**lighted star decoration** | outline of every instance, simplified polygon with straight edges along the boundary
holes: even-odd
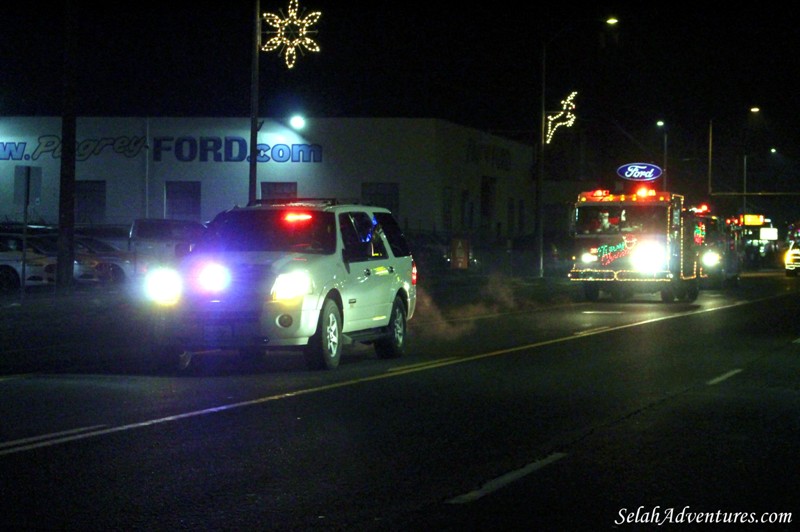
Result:
[[[562,110],[556,114],[547,117],[547,127],[546,144],[550,143],[557,129],[562,126],[569,127],[573,125],[577,117],[572,111],[574,110],[576,106],[573,100],[578,95],[577,91],[573,91],[566,99],[561,102]]]
[[[279,50],[278,54],[284,54],[287,68],[292,69],[296,61],[298,51],[320,52],[319,45],[308,35],[317,33],[309,28],[317,23],[321,16],[321,11],[313,12],[302,18],[298,18],[298,0],[290,0],[287,17],[283,18],[277,14],[263,13],[263,20],[274,29],[266,32],[273,35],[262,45],[261,50],[267,52]]]

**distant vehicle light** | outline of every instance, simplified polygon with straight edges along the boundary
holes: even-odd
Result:
[[[304,271],[296,271],[288,273],[280,274],[275,281],[271,291],[272,300],[279,301],[296,298],[311,293],[313,288],[311,279],[308,273]]]
[[[180,299],[183,289],[182,279],[177,271],[170,268],[161,267],[153,270],[146,275],[144,284],[145,294],[148,299],[160,305],[168,306],[176,304]]]
[[[721,255],[716,251],[712,250],[708,250],[702,255],[701,259],[703,266],[709,268],[714,267],[720,264],[721,260]]]

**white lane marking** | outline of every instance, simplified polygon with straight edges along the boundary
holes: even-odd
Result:
[[[717,377],[706,382],[708,386],[715,385],[743,371],[742,369],[736,369],[725,373]]]
[[[489,481],[478,489],[455,497],[445,501],[449,504],[461,504],[473,502],[504,487],[509,484],[566,456],[566,453],[554,453],[542,459],[531,463],[519,469],[507,473]]]
[[[96,430],[96,429],[106,427],[106,425],[96,425],[85,427],[47,434],[5,442],[0,442],[0,449],[23,446],[32,442],[38,442],[57,438],[69,435],[73,435],[78,433]]]
[[[387,372],[396,372],[405,371],[436,366],[443,364],[448,363],[455,360],[459,360],[459,357],[447,357],[449,358],[440,359],[413,364],[405,365],[386,369]]]
[[[582,331],[579,331],[572,333],[577,336],[595,334],[605,330],[607,330],[611,327],[605,326],[601,326],[603,327],[599,327]]]

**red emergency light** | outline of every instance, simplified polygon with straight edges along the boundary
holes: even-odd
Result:
[[[636,191],[636,195],[643,198],[648,197],[653,197],[656,195],[655,190],[647,188],[648,187],[641,187]]]
[[[300,213],[290,212],[285,215],[284,220],[288,222],[297,222],[306,221],[312,218],[311,213]]]

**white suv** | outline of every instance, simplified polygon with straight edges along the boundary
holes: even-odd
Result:
[[[193,353],[202,350],[235,350],[245,356],[262,356],[266,350],[302,350],[310,369],[334,369],[339,365],[343,344],[355,342],[371,343],[380,358],[392,358],[404,355],[407,320],[413,316],[416,303],[416,266],[401,228],[388,209],[356,204],[341,204],[334,200],[293,200],[277,204],[261,199],[256,205],[228,210],[216,216],[199,242],[182,259],[177,270],[161,269],[147,276],[146,289],[151,298],[159,304],[153,339],[157,355],[169,357],[185,368]]]

